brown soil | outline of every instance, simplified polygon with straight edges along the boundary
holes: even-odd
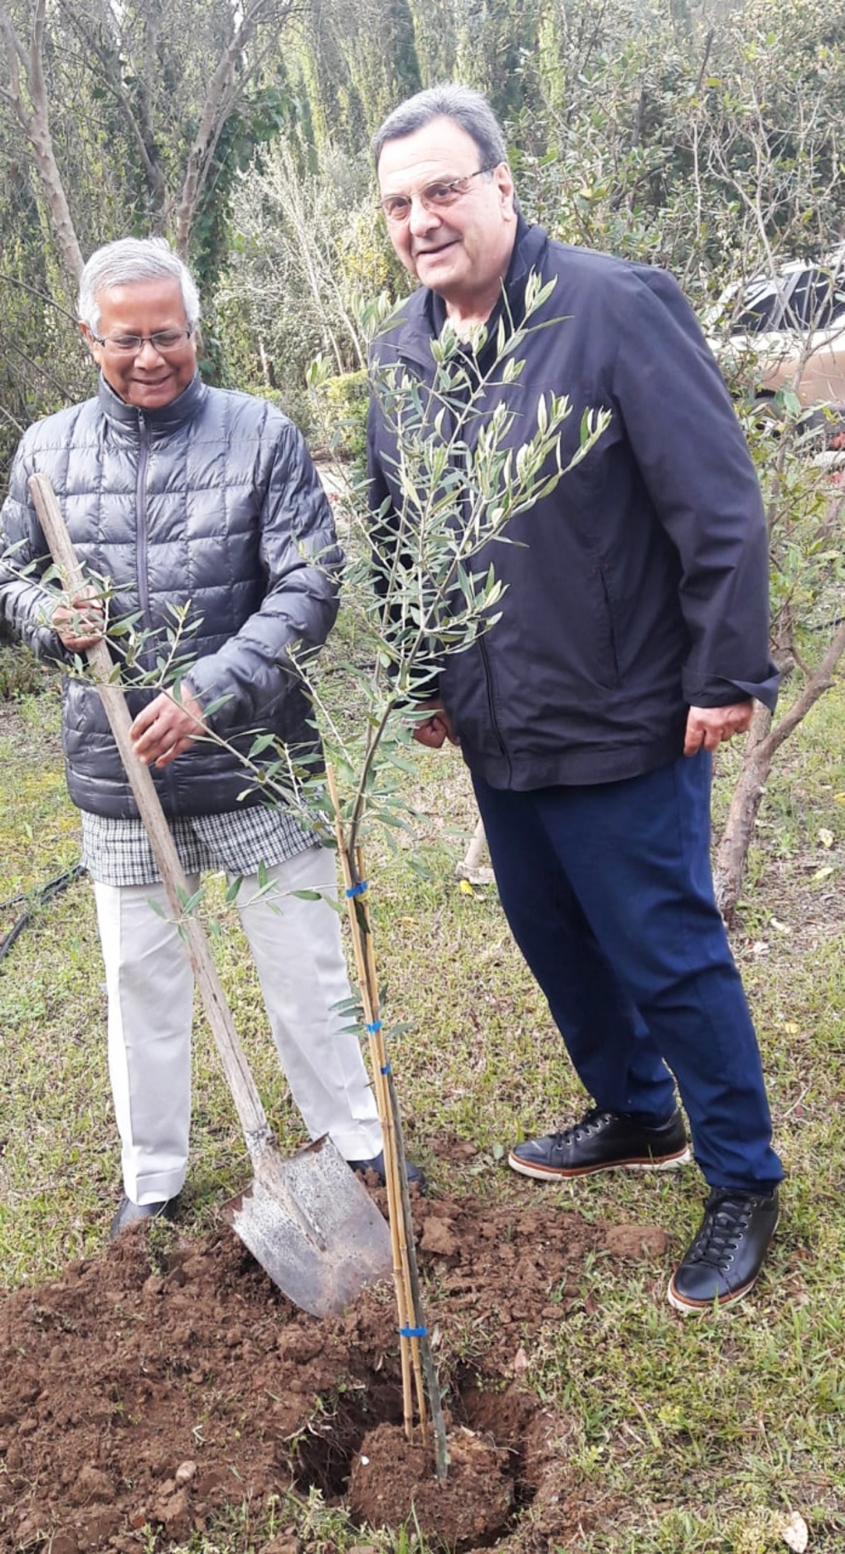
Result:
[[[576,1300],[584,1256],[653,1257],[664,1251],[665,1237],[656,1227],[595,1227],[545,1198],[538,1208],[528,1196],[512,1206],[491,1208],[478,1198],[415,1200],[414,1213],[428,1324],[446,1398],[451,1464],[445,1485],[434,1479],[431,1447],[405,1437],[401,1421],[401,1384],[393,1293],[387,1285],[367,1290],[342,1318],[319,1321],[293,1308],[227,1228],[190,1243],[160,1226],[130,1229],[96,1259],[69,1265],[58,1283],[14,1292],[0,1304],[0,1549],[74,1554],[105,1548],[140,1554],[172,1548],[215,1526],[232,1506],[258,1527],[273,1498],[318,1487],[328,1502],[346,1506],[358,1524],[396,1527],[414,1515],[430,1538],[454,1550],[544,1551],[591,1519],[589,1498],[566,1467],[560,1429],[519,1382],[543,1323],[559,1323]],[[267,1548],[297,1548],[295,1539],[276,1538]]]

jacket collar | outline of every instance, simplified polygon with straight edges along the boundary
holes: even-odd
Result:
[[[98,398],[101,409],[107,420],[124,430],[140,435],[142,428],[146,427],[152,436],[162,436],[175,430],[194,418],[209,391],[197,372],[187,387],[177,398],[165,406],[154,409],[142,409],[128,404],[117,395],[101,373],[98,388]]]
[[[528,225],[522,216],[518,215],[517,237],[503,289],[512,315],[517,318],[521,316],[524,309],[525,290],[530,273],[542,270],[549,241],[547,232],[538,225]]]

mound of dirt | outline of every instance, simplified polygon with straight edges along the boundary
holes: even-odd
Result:
[[[569,1480],[552,1436],[555,1424],[519,1382],[543,1323],[560,1320],[572,1304],[586,1254],[652,1256],[663,1249],[662,1232],[597,1228],[548,1201],[541,1209],[489,1208],[479,1198],[415,1200],[414,1215],[429,1326],[446,1395],[451,1465],[445,1485],[434,1481],[432,1448],[404,1436],[396,1314],[391,1286],[372,1287],[341,1318],[319,1321],[293,1308],[227,1228],[201,1242],[179,1243],[178,1233],[134,1227],[95,1259],[70,1265],[55,1284],[15,1291],[0,1306],[0,1549],[75,1554],[108,1549],[130,1554],[167,1549],[213,1527],[228,1506],[266,1508],[271,1497],[316,1485],[329,1500],[346,1504],[360,1524],[397,1526],[413,1513],[430,1536],[459,1551],[501,1546],[539,1550],[590,1516],[581,1489]],[[531,1531],[522,1542],[520,1514],[532,1501]]]

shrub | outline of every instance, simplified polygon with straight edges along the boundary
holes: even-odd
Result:
[[[361,370],[328,377],[314,385],[319,422],[334,455],[363,465],[366,455],[366,429],[369,392],[367,371]]]
[[[45,689],[53,672],[38,660],[31,650],[19,643],[8,643],[0,640],[0,701],[9,701],[28,694],[37,694]]]

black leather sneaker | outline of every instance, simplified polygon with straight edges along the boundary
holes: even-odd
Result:
[[[176,1199],[157,1201],[141,1205],[136,1204],[124,1195],[110,1226],[110,1239],[114,1239],[129,1226],[138,1222],[162,1217],[168,1219],[173,1217],[176,1205]]]
[[[756,1281],[778,1222],[779,1212],[778,1191],[754,1195],[727,1188],[712,1190],[707,1200],[701,1227],[670,1281],[667,1293],[673,1307],[684,1314],[697,1313],[736,1303],[748,1293]]]
[[[680,1110],[676,1110],[666,1122],[655,1126],[647,1126],[628,1115],[591,1108],[578,1123],[562,1131],[517,1145],[509,1152],[508,1163],[516,1172],[541,1180],[552,1178],[570,1178],[613,1169],[665,1169],[679,1167],[691,1158]]]
[[[376,1156],[366,1160],[348,1161],[349,1166],[353,1170],[365,1174],[369,1171],[373,1172],[382,1187],[386,1184],[384,1154],[381,1150]],[[425,1193],[427,1184],[424,1172],[420,1166],[406,1158],[406,1178],[409,1184],[417,1186],[421,1194]]]

